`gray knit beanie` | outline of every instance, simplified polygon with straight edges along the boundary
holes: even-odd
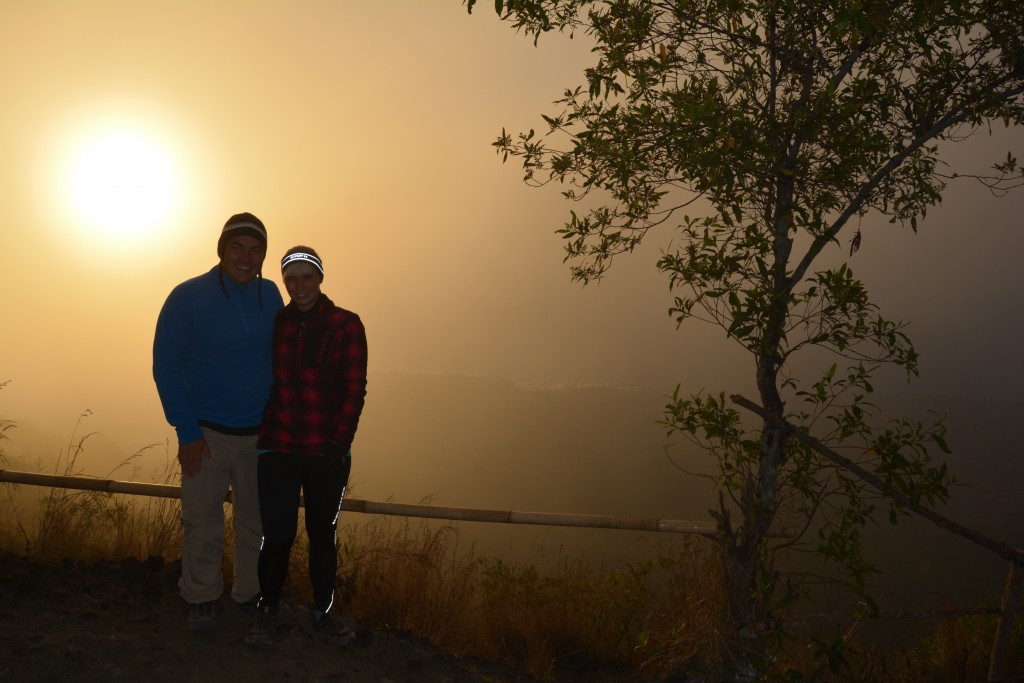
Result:
[[[217,254],[219,258],[223,258],[226,243],[232,237],[238,235],[247,235],[255,238],[260,241],[265,249],[267,248],[267,234],[266,229],[262,221],[252,214],[247,212],[243,212],[230,217],[224,226],[217,245]]]

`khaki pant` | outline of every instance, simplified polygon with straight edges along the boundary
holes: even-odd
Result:
[[[259,593],[257,566],[262,539],[262,532],[258,501],[256,436],[238,436],[228,435],[203,427],[203,431],[211,456],[202,460],[200,471],[196,474],[182,477],[182,523],[183,527],[182,570],[179,586],[181,596],[187,603],[199,603],[220,599],[224,586],[222,566],[224,541],[224,501],[230,487],[232,493],[234,545],[234,571],[231,597],[241,604]]]

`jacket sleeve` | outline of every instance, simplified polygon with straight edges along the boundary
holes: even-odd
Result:
[[[192,318],[185,293],[180,285],[172,291],[165,302],[158,317],[153,347],[153,375],[167,421],[175,428],[179,443],[186,443],[200,439],[202,435],[197,418],[189,406],[185,368],[187,354],[191,336]]]
[[[341,408],[341,415],[335,430],[333,441],[345,452],[349,450],[355,435],[365,400],[367,381],[367,342],[364,327],[358,315],[353,314],[344,325],[342,340],[342,361],[337,368],[336,385],[338,392],[338,401]]]

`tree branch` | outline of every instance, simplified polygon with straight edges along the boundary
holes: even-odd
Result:
[[[883,481],[854,462],[830,449],[816,439],[789,423],[773,415],[759,405],[740,395],[734,394],[729,397],[732,402],[749,410],[782,430],[787,437],[793,438],[808,446],[828,459],[855,474],[861,479],[904,507],[931,521],[937,525],[965,538],[1011,562],[1020,561],[1022,552],[962,525],[932,510],[914,502],[886,485]]]
[[[982,102],[965,101],[921,134],[879,169],[874,174],[863,186],[844,211],[828,229],[813,241],[807,252],[791,276],[791,281],[794,285],[802,280],[813,261],[826,245],[833,240],[851,217],[860,211],[881,182],[904,163],[908,157],[936,137],[943,131],[968,120],[978,109],[991,107],[1012,99],[1024,93],[1024,82],[1001,93],[997,96]]]

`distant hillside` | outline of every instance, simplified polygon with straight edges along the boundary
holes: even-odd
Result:
[[[500,379],[428,374],[379,373],[371,375],[367,406],[355,446],[354,493],[355,497],[414,503],[429,495],[437,505],[707,520],[713,497],[709,480],[688,475],[673,466],[664,452],[670,440],[657,422],[668,399],[655,393],[602,387],[529,390]],[[1024,475],[1024,459],[1008,449],[1009,406],[993,407],[944,396],[932,397],[949,415],[950,443],[955,452],[949,460],[965,485],[954,489],[950,506],[941,511],[997,539],[1020,545],[1019,518],[1024,512],[1024,497],[1017,495]],[[969,600],[999,593],[1006,568],[1001,560],[925,521],[908,518],[894,529],[884,522],[867,532],[871,554],[886,572],[880,583],[899,594]],[[651,538],[627,532],[559,531],[465,524],[487,538],[530,539],[568,548],[585,548],[601,557],[631,557]],[[713,464],[678,435],[670,452],[687,470],[708,472]]]
[[[656,424],[667,400],[657,394],[604,387],[525,389],[505,380],[465,376],[398,373],[370,373],[366,408],[353,449],[353,497],[416,504],[429,496],[433,504],[453,507],[709,520],[710,483],[685,474],[670,463],[664,451],[667,441],[664,428]],[[586,555],[593,562],[634,561],[653,552],[652,547],[674,543],[678,535],[533,526],[461,523],[463,540],[486,554],[522,556],[543,549],[549,558]],[[683,448],[675,447],[672,454],[682,458]]]
[[[370,375],[367,402],[354,447],[354,482],[360,497],[392,495],[401,502],[415,502],[430,495],[438,505],[619,515],[706,518],[706,506],[696,499],[707,498],[708,482],[685,475],[670,463],[664,450],[669,441],[662,426],[656,424],[668,399],[655,394],[607,387],[524,389],[504,380],[463,376],[395,373],[378,373]],[[684,449],[676,446],[671,453],[681,456]]]
[[[434,504],[455,507],[705,520],[714,500],[711,481],[685,473],[671,463],[665,449],[679,465],[692,472],[710,472],[714,463],[679,436],[669,438],[658,423],[669,397],[652,392],[601,386],[569,388],[524,388],[502,379],[452,375],[380,372],[370,374],[366,408],[354,446],[353,498],[418,503],[429,497]],[[1024,545],[1019,519],[1024,515],[1024,460],[1011,430],[1022,405],[988,404],[955,394],[904,399],[907,407],[926,402],[949,415],[950,464],[965,486],[954,488],[951,504],[940,511],[984,533],[1015,546]],[[1000,591],[1006,563],[927,522],[909,519],[893,530],[886,522],[868,530],[867,539],[873,556],[883,565],[885,585],[903,593],[975,597]],[[463,523],[464,537],[487,553],[507,551],[520,554],[542,544],[550,551],[611,561],[638,559],[655,544],[671,543],[674,535],[522,526]],[[58,454],[66,452],[74,422],[48,426],[20,419],[4,446],[10,469],[51,470]],[[114,438],[121,436],[117,415],[98,414],[81,423],[78,438],[93,431],[81,462],[90,476],[103,476],[132,452]],[[114,478],[148,480],[174,455],[174,445],[158,445],[137,462],[140,472],[118,471]]]

